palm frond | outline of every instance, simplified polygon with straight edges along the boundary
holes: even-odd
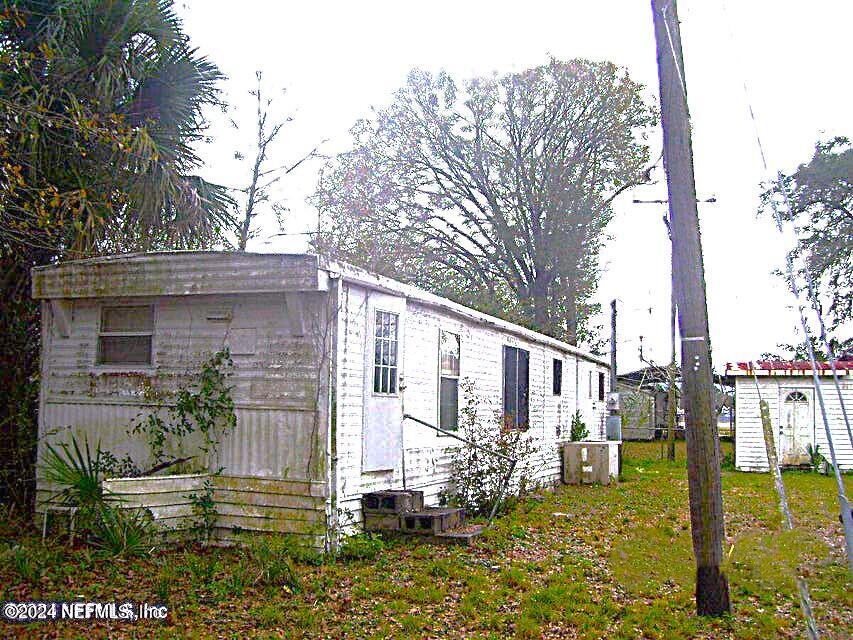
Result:
[[[45,501],[56,502],[64,506],[73,506],[87,508],[92,508],[114,498],[109,492],[104,491],[100,477],[100,467],[102,452],[99,443],[93,456],[89,445],[88,438],[84,436],[82,449],[76,437],[72,435],[69,443],[65,442],[59,443],[56,447],[46,443],[46,453],[42,468],[45,481],[64,487]]]

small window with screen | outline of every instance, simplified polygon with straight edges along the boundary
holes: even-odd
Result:
[[[439,427],[446,430],[456,430],[458,426],[459,400],[460,352],[460,335],[441,330],[439,340],[439,361],[440,373],[439,396]]]
[[[101,311],[101,321],[97,349],[97,363],[101,365],[152,365],[154,312],[152,305],[138,305],[136,306],[104,306]]]

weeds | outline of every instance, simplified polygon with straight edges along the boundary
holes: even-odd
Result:
[[[153,520],[149,512],[143,509],[123,509],[110,506],[104,506],[98,511],[98,516],[90,520],[89,527],[94,546],[112,556],[137,556],[149,553],[152,549],[152,542],[154,538],[154,527]]]
[[[569,486],[558,489],[543,502],[527,501],[499,521],[470,549],[426,546],[407,540],[387,539],[372,560],[315,563],[316,554],[297,537],[246,536],[242,548],[165,547],[159,557],[140,556],[112,562],[86,548],[54,550],[51,540],[45,545],[30,531],[11,545],[0,542],[0,595],[9,600],[63,599],[81,596],[93,600],[126,599],[167,603],[174,615],[165,626],[94,626],[86,628],[86,638],[161,637],[165,638],[246,637],[370,637],[573,638],[656,639],[721,638],[739,640],[803,636],[793,576],[807,575],[823,638],[847,638],[853,609],[831,479],[810,473],[785,474],[796,521],[803,525],[793,533],[782,535],[769,474],[724,473],[728,542],[725,551],[734,607],[731,618],[707,619],[696,616],[693,595],[694,570],[690,536],[685,467],[658,460],[658,445],[629,443],[624,447],[626,484],[607,487]],[[80,637],[78,625],[57,625],[51,632],[58,638]]]
[[[347,560],[373,560],[385,549],[386,544],[378,534],[372,533],[364,533],[351,536],[345,539],[338,553],[338,557]]]
[[[292,542],[278,537],[257,535],[250,538],[246,547],[240,551],[245,561],[253,585],[264,585],[283,586],[294,592],[298,592],[300,588],[300,583],[288,550],[292,549]]]

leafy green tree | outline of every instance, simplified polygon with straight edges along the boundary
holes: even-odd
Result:
[[[216,86],[222,74],[191,47],[169,0],[0,0],[0,293],[0,494],[23,503],[32,498],[32,468],[38,374],[39,311],[29,298],[29,273],[32,266],[60,260],[113,252],[214,246],[234,230],[233,213],[225,190],[192,174],[201,162],[193,147],[204,138],[203,108],[219,104]]]
[[[0,26],[0,125],[0,160],[3,180],[0,184],[0,240],[5,251],[26,246],[46,256],[76,257],[104,252],[208,246],[218,241],[232,224],[225,190],[190,173],[201,163],[192,145],[204,136],[203,107],[218,103],[216,84],[221,77],[216,67],[192,49],[168,0],[38,0],[5,2]]]
[[[817,361],[822,362],[828,362],[832,356],[840,360],[848,360],[853,359],[853,338],[841,339],[833,337],[828,339],[830,354],[827,353],[822,341],[816,336],[810,336],[811,345]],[[804,340],[798,344],[777,344],[778,352],[766,352],[761,354],[758,359],[764,361],[769,360],[784,361],[788,360],[805,361],[809,360],[808,344]]]
[[[572,342],[585,339],[598,275],[598,257],[614,198],[631,187],[648,180],[648,148],[643,141],[655,115],[641,97],[642,86],[630,79],[626,71],[606,62],[552,60],[546,65],[500,77],[476,78],[460,86],[449,75],[413,71],[390,105],[353,127],[353,149],[336,157],[323,171],[314,200],[321,213],[321,228],[314,245],[320,252],[407,281]]]
[[[781,182],[789,197],[790,207],[786,203],[777,185],[771,185],[761,196],[761,210],[767,212],[775,206],[784,221],[794,224],[798,231],[798,242],[791,255],[800,269],[796,275],[803,280],[809,274],[817,289],[816,294],[829,330],[836,329],[853,315],[853,253],[850,248],[853,235],[853,147],[847,137],[836,137],[827,142],[817,142],[812,160],[799,166],[793,174],[781,176]]]

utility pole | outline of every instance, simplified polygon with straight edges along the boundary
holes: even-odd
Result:
[[[676,375],[677,371],[676,362],[677,353],[676,346],[676,323],[677,307],[674,292],[674,280],[675,274],[672,273],[671,278],[673,286],[671,294],[670,331],[671,339],[671,357],[668,369],[667,414],[667,437],[668,443],[667,458],[671,461],[675,461],[675,431],[677,423],[678,393],[676,383]]]
[[[682,391],[685,411],[691,527],[696,567],[696,601],[698,614],[717,616],[730,612],[728,581],[721,568],[724,527],[719,450],[713,408],[713,386],[703,260],[699,228],[688,109],[676,0],[651,0],[657,48],[663,136],[664,164],[666,168],[673,249],[672,264],[681,341]]]
[[[676,340],[676,323],[677,305],[675,295],[675,273],[671,270],[671,295],[670,322],[671,356],[667,372],[667,459],[674,462],[676,448],[675,435],[677,424],[679,394],[676,382],[678,372],[676,362],[677,355]],[[634,198],[633,204],[668,204],[668,200],[660,199],[638,199]],[[669,240],[672,242],[671,221],[667,214],[663,214],[663,221],[666,227]],[[698,203],[717,203],[716,197],[712,196],[708,198],[695,201]]]
[[[610,360],[611,364],[610,379],[610,386],[611,392],[615,392],[617,384],[617,344],[616,340],[617,334],[616,328],[617,324],[617,312],[616,301],[615,299],[611,301],[611,349]]]
[[[620,441],[618,448],[618,472],[621,476],[622,468],[622,446],[621,413],[617,388],[617,335],[616,324],[617,316],[616,299],[611,301],[611,329],[610,380],[610,393],[607,402],[609,413],[606,426],[608,440]]]

